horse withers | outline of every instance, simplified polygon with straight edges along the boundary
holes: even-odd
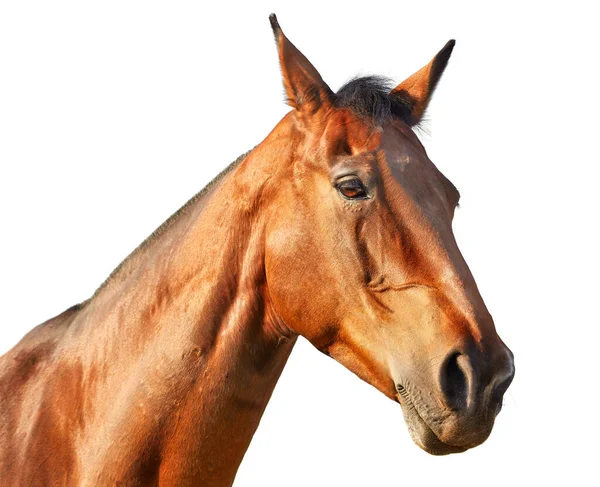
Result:
[[[96,485],[229,486],[232,482],[290,352],[299,334],[400,405],[413,440],[432,455],[461,452],[481,444],[488,436],[514,373],[512,354],[497,335],[494,324],[454,239],[451,221],[460,196],[455,186],[436,169],[411,127],[420,122],[455,44],[451,40],[425,67],[395,87],[379,77],[354,78],[334,94],[305,56],[284,36],[275,16],[271,16],[286,95],[292,108],[260,145],[239,159],[165,223],[113,272],[91,298],[38,326],[0,360],[0,477],[2,485]]]

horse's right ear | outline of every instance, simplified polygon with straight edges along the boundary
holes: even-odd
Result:
[[[334,94],[323,80],[318,72],[308,60],[284,35],[275,15],[271,14],[269,18],[273,31],[278,50],[283,82],[287,98],[287,103],[295,109],[308,114],[314,113],[324,105],[330,104]]]
[[[403,100],[404,104],[410,107],[410,115],[407,121],[410,126],[420,123],[434,91],[446,67],[455,44],[455,40],[450,40],[427,65],[408,78],[391,91],[391,94]]]

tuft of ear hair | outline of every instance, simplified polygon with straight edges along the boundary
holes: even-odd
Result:
[[[269,18],[274,35],[278,51],[282,76],[288,104],[297,110],[309,114],[313,114],[326,104],[330,104],[334,97],[333,93],[315,68],[308,60],[285,36],[275,14],[271,14]]]
[[[410,107],[410,114],[408,122],[411,126],[418,124],[422,118],[438,83],[446,67],[455,44],[455,40],[450,40],[427,65],[402,82],[391,91],[390,95],[401,99],[406,105]]]

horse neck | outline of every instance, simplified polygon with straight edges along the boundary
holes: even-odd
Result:
[[[264,189],[256,181],[268,181],[273,169],[262,163],[266,149],[260,146],[154,242],[132,258],[121,272],[86,307],[80,318],[90,326],[79,326],[76,333],[84,333],[87,352],[84,357],[89,369],[99,369],[104,386],[98,395],[111,400],[99,399],[91,420],[129,440],[110,446],[101,438],[92,438],[91,450],[101,452],[98,462],[121,462],[129,444],[135,458],[161,458],[160,477],[171,477],[175,484],[188,482],[191,478],[215,479],[215,485],[225,485],[235,474],[295,341],[295,336],[287,331],[270,304],[264,266],[266,216],[261,203]],[[127,463],[113,469],[123,473]],[[209,463],[190,459],[211,459]]]

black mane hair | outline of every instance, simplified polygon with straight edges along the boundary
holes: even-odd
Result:
[[[360,117],[366,119],[372,119],[375,124],[379,125],[393,117],[397,117],[410,124],[412,108],[410,101],[397,94],[390,94],[395,85],[390,79],[379,76],[365,76],[351,79],[342,86],[335,95],[334,105],[339,108],[347,108]]]

